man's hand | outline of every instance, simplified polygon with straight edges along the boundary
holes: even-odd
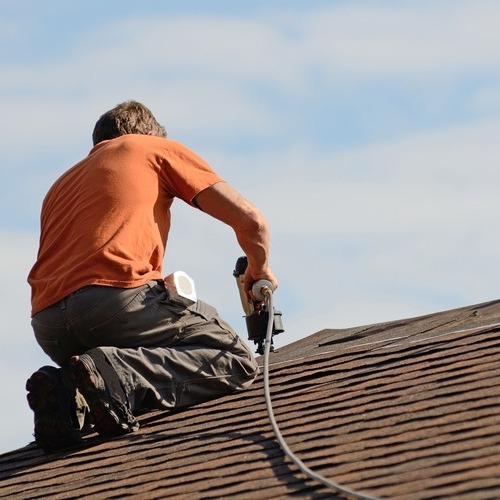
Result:
[[[252,271],[247,268],[244,277],[244,288],[246,293],[249,300],[255,301],[257,299],[253,296],[252,289],[253,284],[262,279],[269,281],[272,285],[274,292],[278,287],[278,282],[272,271],[269,269],[267,273],[259,275],[256,279]]]

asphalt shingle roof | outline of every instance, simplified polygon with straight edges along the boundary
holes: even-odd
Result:
[[[271,394],[276,420],[290,448],[308,467],[333,481],[376,497],[398,499],[500,499],[500,300],[420,317],[342,330],[326,329],[272,353],[270,372]],[[307,477],[282,453],[268,422],[261,376],[249,390],[220,398],[177,413],[152,412],[140,417],[141,429],[136,433],[104,441],[92,435],[81,448],[49,454],[44,453],[33,444],[0,456],[0,496],[12,498],[120,498],[131,496],[138,498],[337,498],[337,494]]]

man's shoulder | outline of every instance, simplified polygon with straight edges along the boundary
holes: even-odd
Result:
[[[171,145],[173,146],[179,143],[168,138],[155,136],[151,135],[141,134],[125,134],[109,141],[109,142],[117,145],[122,144],[132,144],[145,145],[149,146],[158,145],[164,147]]]
[[[99,158],[108,157],[116,157],[125,156],[149,158],[150,161],[159,165],[167,164],[169,165],[188,162],[190,164],[201,164],[205,165],[205,161],[191,149],[178,141],[167,138],[141,134],[127,134],[96,145],[89,155],[91,162],[94,157],[97,162]]]
[[[142,134],[126,134],[108,141],[108,147],[121,149],[122,148],[127,148],[142,149],[146,151],[155,151],[167,153],[170,152],[174,153],[177,152],[188,152],[189,148],[177,141],[167,138]]]

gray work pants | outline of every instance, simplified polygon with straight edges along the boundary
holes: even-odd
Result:
[[[249,386],[258,374],[258,366],[250,350],[229,325],[224,322],[213,307],[200,301],[188,307],[180,305],[161,281],[154,281],[133,290],[101,286],[84,287],[56,304],[37,313],[31,320],[37,342],[47,355],[60,366],[64,366],[73,355],[81,354],[95,347],[101,348],[116,372],[127,394],[133,413],[152,408],[167,409],[186,407]]]

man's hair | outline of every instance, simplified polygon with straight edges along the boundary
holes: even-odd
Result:
[[[94,146],[102,141],[111,139],[128,134],[137,134],[152,135],[160,137],[166,137],[166,129],[158,123],[152,113],[147,107],[140,103],[135,101],[126,101],[116,106],[112,109],[104,113],[98,120],[95,125],[92,136]]]

